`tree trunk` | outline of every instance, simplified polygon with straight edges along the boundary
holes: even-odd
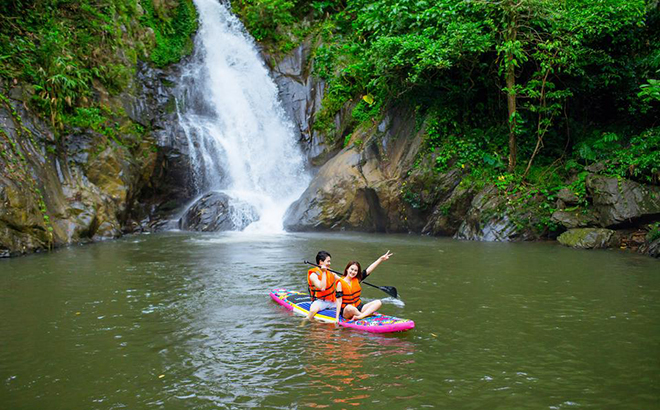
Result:
[[[508,118],[509,134],[509,147],[508,170],[510,172],[514,172],[516,165],[517,148],[516,141],[516,104],[515,81],[515,71],[511,62],[507,71],[506,81],[507,89]],[[514,56],[510,55],[506,57],[512,60]]]
[[[507,95],[508,115],[509,139],[509,147],[508,172],[514,172],[516,166],[517,154],[516,127],[516,110],[517,96],[515,88],[516,84],[515,72],[514,53],[510,47],[506,53],[506,67],[505,74]],[[508,26],[504,33],[504,39],[505,43],[513,44],[517,40],[518,28],[517,23],[518,17],[515,6],[511,0],[507,5],[508,17]]]

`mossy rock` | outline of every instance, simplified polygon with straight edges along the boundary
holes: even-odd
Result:
[[[616,243],[617,238],[616,231],[608,229],[596,228],[579,228],[575,229],[571,229],[565,232],[556,239],[563,245],[575,248],[586,249],[596,249],[613,247]]]

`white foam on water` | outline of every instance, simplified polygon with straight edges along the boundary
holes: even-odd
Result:
[[[236,243],[272,243],[277,244],[281,243],[283,237],[293,235],[285,232],[270,232],[245,230],[241,232],[237,231],[228,231],[215,234],[210,237],[195,237],[187,240],[190,242],[205,245],[231,244]]]
[[[403,300],[390,297],[385,297],[387,298],[381,299],[383,303],[394,305],[398,307],[403,307],[405,306],[405,302],[404,304]]]

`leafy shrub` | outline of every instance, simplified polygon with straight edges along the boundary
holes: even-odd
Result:
[[[375,102],[369,94],[362,97],[362,99],[355,107],[352,112],[352,117],[359,123],[367,122],[368,121],[372,121],[379,115],[382,103],[381,101]]]
[[[660,239],[660,222],[655,222],[649,226],[649,231],[647,235],[647,239],[650,243],[658,239]]]
[[[93,98],[99,85],[112,94],[118,94],[128,85],[138,56],[145,56],[145,46],[140,39],[148,26],[154,30],[156,41],[151,57],[155,64],[162,65],[178,61],[191,44],[190,38],[196,27],[196,16],[192,0],[175,0],[175,10],[169,10],[167,4],[154,11],[152,0],[140,1],[145,13],[139,16],[137,1],[133,0],[115,0],[110,2],[46,0],[38,2],[30,0],[0,2],[0,75],[5,79],[20,81],[27,87],[31,105],[57,129],[63,129],[66,119],[75,117],[74,111],[79,107],[86,108],[100,104]]]
[[[579,143],[576,147],[576,153],[578,158],[587,162],[604,161],[608,172],[613,175],[635,179],[645,182],[657,183],[660,178],[660,128],[651,128],[640,134],[634,136],[627,142],[617,134],[610,132],[602,133],[600,137],[595,137]]]
[[[494,175],[503,170],[505,166],[497,142],[502,139],[497,137],[498,129],[483,130],[478,128],[467,127],[456,121],[451,112],[431,113],[428,120],[426,142],[428,149],[435,158],[435,172],[443,172],[452,167],[468,168],[478,172],[487,169],[488,174]]]
[[[159,14],[154,8],[153,0],[143,0],[142,3],[145,13],[142,19],[143,24],[153,29],[156,37],[156,46],[152,51],[150,57],[153,63],[160,67],[179,61],[185,55],[191,52],[193,44],[192,37],[197,28],[196,12],[193,3],[187,0],[179,0],[178,5],[172,17],[159,18]]]
[[[645,182],[658,183],[660,180],[660,128],[652,128],[632,138],[627,146],[615,152],[609,166],[610,171],[618,175],[641,180]]]
[[[281,37],[278,31],[278,27],[285,25],[291,25],[294,21],[294,17],[292,13],[295,5],[292,1],[284,0],[241,0],[236,2],[236,11],[241,15],[248,30],[257,41],[270,41],[277,42]]]

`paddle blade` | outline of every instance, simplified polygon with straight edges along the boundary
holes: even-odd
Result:
[[[398,293],[396,288],[395,287],[387,286],[382,286],[378,288],[380,289],[394,298],[398,298]]]

